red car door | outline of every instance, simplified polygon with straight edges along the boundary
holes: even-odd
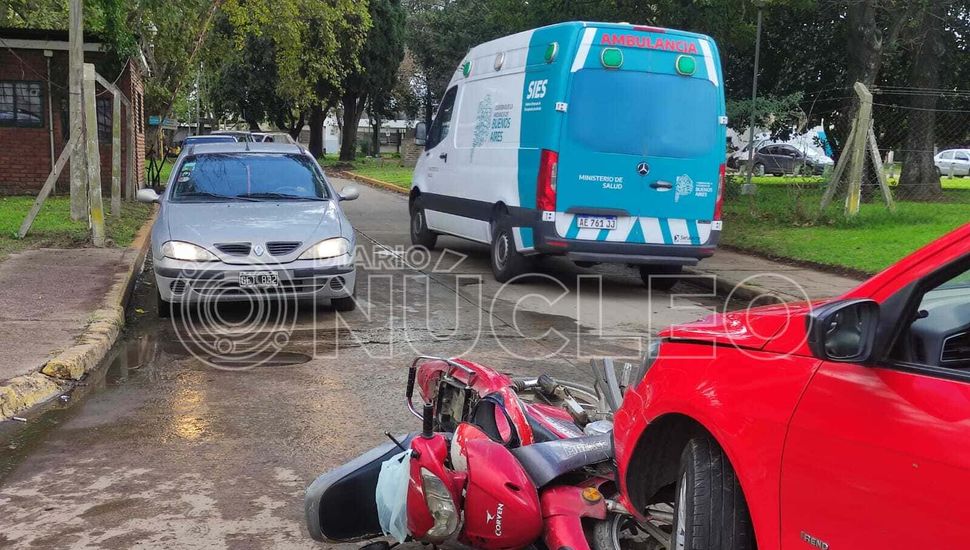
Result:
[[[911,293],[882,301],[880,316],[895,313],[898,337],[877,366],[824,361],[800,400],[790,425],[782,462],[781,505],[782,548],[862,549],[911,548],[953,549],[970,547],[970,256],[965,255],[899,292]]]

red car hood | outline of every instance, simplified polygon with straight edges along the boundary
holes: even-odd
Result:
[[[740,310],[721,314],[714,314],[692,323],[671,326],[660,333],[661,338],[674,340],[699,341],[750,349],[785,353],[808,354],[807,345],[806,316],[815,308],[829,300],[820,301],[787,303]]]

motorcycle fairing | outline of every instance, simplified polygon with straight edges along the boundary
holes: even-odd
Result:
[[[524,547],[538,538],[542,532],[543,524],[537,490],[520,464],[506,447],[489,439],[477,437],[465,438],[462,451],[467,463],[468,473],[464,503],[464,522],[459,539],[470,546],[487,550],[498,550]]]
[[[307,489],[305,495],[305,519],[311,537],[317,541],[330,542],[349,542],[381,536],[382,532],[378,517],[375,497],[377,483],[382,463],[401,451],[393,442],[387,442],[365,453],[353,460],[319,476]],[[398,440],[406,447],[410,444],[414,434]]]

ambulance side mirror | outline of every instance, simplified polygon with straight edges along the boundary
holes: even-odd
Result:
[[[419,122],[415,128],[415,144],[419,146],[425,146],[427,139],[427,126],[425,122]]]

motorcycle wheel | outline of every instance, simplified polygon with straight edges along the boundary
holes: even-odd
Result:
[[[668,547],[652,536],[629,515],[611,513],[605,520],[595,522],[592,529],[590,542],[593,550],[664,550]]]

